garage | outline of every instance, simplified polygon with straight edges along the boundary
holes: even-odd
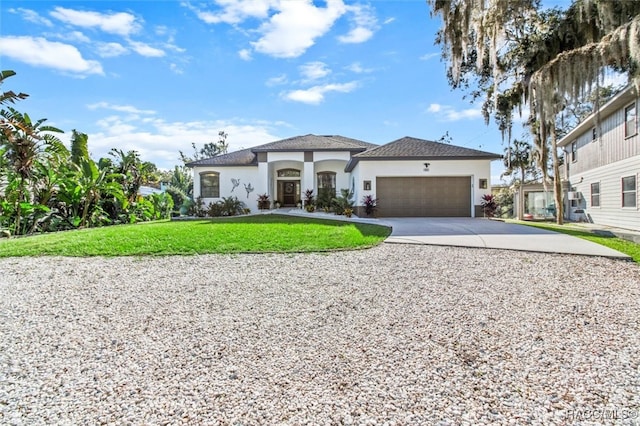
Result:
[[[471,217],[471,177],[466,176],[456,177],[376,177],[376,183],[378,206],[378,216],[383,217]]]

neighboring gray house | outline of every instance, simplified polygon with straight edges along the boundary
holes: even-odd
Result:
[[[340,188],[353,190],[357,215],[363,215],[362,199],[366,195],[371,195],[378,199],[378,216],[452,216],[473,217],[481,214],[480,204],[482,196],[490,193],[490,165],[499,155],[467,148],[409,137],[405,137],[382,146],[341,136],[308,134],[285,139],[211,158],[192,162],[187,165],[193,168],[195,197],[201,197],[206,204],[224,197],[237,196],[253,211],[257,210],[257,195],[268,194],[271,200],[278,200],[282,206],[296,207],[303,198],[305,190],[312,190],[316,197],[322,191],[340,195]]]
[[[635,86],[629,86],[600,108],[599,116],[594,113],[583,121],[558,142],[565,152],[565,171],[569,186],[568,199],[572,202],[568,212],[570,220],[583,221],[635,230],[640,230],[640,215],[638,193],[638,175],[640,171],[640,138],[638,134],[638,95]]]

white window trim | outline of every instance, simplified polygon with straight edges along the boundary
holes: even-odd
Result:
[[[633,102],[624,107],[624,135],[625,139],[630,138],[637,135],[638,133],[638,110],[636,101]],[[635,116],[634,120],[635,124],[634,129],[636,130],[631,134],[627,134],[627,112],[632,106],[635,110]]]
[[[637,175],[631,175],[629,176],[622,176],[620,180],[621,188],[621,209],[629,209],[638,210],[638,180]],[[624,194],[632,192],[635,194],[635,206],[624,206]],[[634,178],[635,187],[634,191],[624,191],[624,187],[623,180],[626,178]]]

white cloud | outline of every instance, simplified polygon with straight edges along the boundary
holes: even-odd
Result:
[[[282,97],[291,101],[299,102],[316,105],[324,101],[325,94],[329,92],[336,92],[347,93],[355,90],[358,86],[358,82],[348,82],[350,83],[320,85],[309,88],[290,91],[282,94]]]
[[[184,73],[184,70],[174,63],[171,63],[169,67],[171,71],[175,73],[176,74],[180,75]]]
[[[161,169],[172,169],[174,165],[180,164],[178,151],[192,152],[191,142],[200,145],[217,139],[218,130],[223,130],[228,134],[229,152],[262,144],[281,139],[273,133],[278,127],[288,127],[286,123],[277,122],[273,123],[259,120],[249,121],[233,119],[227,120],[176,122],[172,122],[156,117],[147,117],[142,120],[127,116],[112,115],[97,121],[98,131],[89,134],[89,148],[92,156],[98,158],[107,156],[112,147],[117,147],[125,151],[134,150],[139,152],[143,160],[153,162]]]
[[[128,49],[120,44],[115,42],[103,43],[101,42],[96,44],[96,51],[99,56],[107,58],[110,57],[115,57],[130,53]]]
[[[346,7],[347,11],[353,13],[352,28],[346,35],[337,37],[341,43],[361,43],[367,41],[373,36],[374,32],[378,27],[377,19],[372,8],[370,6],[362,5],[351,5]]]
[[[97,61],[84,59],[76,47],[59,42],[55,42],[49,41],[41,37],[17,36],[8,36],[4,37],[0,37],[0,50],[4,56],[10,57],[17,61],[23,62],[33,66],[37,66],[51,68],[61,71],[73,73],[77,75],[100,74],[104,74],[101,64]]]
[[[383,25],[386,25],[391,23],[395,21],[397,19],[394,17],[389,17],[391,18],[387,18],[383,23]]]
[[[361,43],[371,38],[379,26],[372,6],[358,4],[345,6],[344,0],[325,0],[325,7],[317,7],[314,0],[212,0],[217,9],[207,10],[184,1],[182,5],[190,9],[204,22],[210,24],[224,23],[238,27],[243,22],[252,19],[262,22],[257,29],[248,30],[248,33],[259,33],[259,39],[250,43],[254,51],[277,58],[289,58],[298,57],[315,44],[316,40],[326,34],[337,20],[345,14],[351,22],[350,32],[337,38],[341,43]],[[248,56],[248,52],[244,48],[239,54],[245,60]]]
[[[76,26],[87,28],[97,28],[107,33],[124,36],[128,36],[140,30],[141,26],[136,20],[135,16],[129,13],[122,12],[109,14],[104,14],[91,11],[81,11],[61,7],[57,7],[49,14],[53,17],[63,22]]]
[[[79,31],[71,31],[69,32],[52,34],[48,34],[45,36],[54,37],[65,41],[74,42],[85,43],[89,43],[92,41],[85,35]]]
[[[279,0],[214,0],[214,3],[218,5],[221,9],[214,12],[201,10],[186,2],[182,4],[195,12],[199,19],[208,24],[216,24],[220,23],[237,24],[249,18],[254,18],[263,19],[267,18],[270,9],[278,5]]]
[[[318,61],[309,62],[300,66],[299,69],[301,74],[307,81],[320,79],[330,74],[331,70],[327,66],[325,63]]]
[[[436,57],[438,57],[442,54],[441,53],[429,53],[421,56],[420,59],[421,60],[429,60]]]
[[[96,103],[87,105],[90,110],[105,109],[121,112],[144,115],[152,115],[156,113],[154,110],[142,110],[130,105],[121,105],[111,104],[107,102],[100,102]]]
[[[373,31],[367,28],[358,27],[351,30],[347,35],[338,37],[338,40],[343,43],[349,43],[353,44],[365,42],[373,36]]]
[[[363,68],[361,64],[359,62],[355,62],[345,67],[346,69],[350,71],[358,74],[365,73],[369,73],[373,71],[373,69],[369,68]]]
[[[262,35],[258,41],[251,43],[254,49],[259,52],[271,56],[281,58],[291,58],[300,56],[309,48],[314,45],[315,40],[328,32],[336,20],[346,12],[346,8],[342,0],[327,0],[326,8],[316,7],[311,0],[283,0],[279,6],[279,12],[270,17],[268,22],[263,23],[258,30]]]
[[[243,49],[239,51],[238,54],[240,58],[246,61],[250,61],[252,59],[251,52],[249,49]]]
[[[37,24],[42,25],[49,27],[53,27],[53,23],[48,19],[39,15],[38,13],[32,10],[28,9],[20,8],[15,9],[9,9],[9,13],[19,14],[26,21]]]
[[[267,86],[274,86],[286,84],[288,80],[286,74],[281,74],[281,75],[274,77],[269,78],[266,83]]]
[[[130,47],[137,53],[142,56],[149,57],[161,57],[165,56],[165,52],[163,50],[152,47],[145,43],[130,40],[129,43]]]
[[[479,118],[482,118],[482,113],[480,108],[471,108],[467,109],[457,110],[451,106],[434,103],[427,108],[427,112],[438,115],[443,121],[450,121],[471,120]]]

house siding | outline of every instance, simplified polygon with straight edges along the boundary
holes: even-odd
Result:
[[[592,129],[596,121],[593,115],[589,117],[559,143],[565,149],[568,167],[568,178],[571,191],[578,191],[582,197],[569,208],[569,219],[576,221],[588,221],[598,224],[635,230],[640,230],[640,219],[638,181],[640,170],[640,134],[625,136],[625,109],[629,106],[635,104],[637,109],[638,98],[630,87],[612,99],[600,112],[600,136],[594,141],[592,137]],[[636,207],[622,207],[622,177],[636,176]],[[600,206],[591,206],[591,186],[594,182],[600,185]],[[578,141],[577,161],[571,162],[571,145],[572,141]]]
[[[640,230],[640,203],[638,187],[638,171],[640,171],[640,155],[639,155],[582,173],[571,176],[571,189],[580,192],[581,197],[577,206],[570,208],[570,219],[576,221],[590,221],[594,223],[636,230]],[[622,177],[636,176],[636,207],[622,207]],[[591,183],[600,183],[600,207],[591,206]]]
[[[627,103],[624,107],[618,109],[612,114],[608,116],[601,121],[601,136],[594,141],[592,138],[591,129],[589,129],[574,140],[578,141],[577,161],[571,162],[571,144],[567,145],[566,150],[566,158],[569,164],[569,169],[570,177],[597,168],[618,162],[627,158],[640,155],[640,137],[638,134],[629,137],[625,137],[624,133],[625,117],[624,109],[631,103]]]

